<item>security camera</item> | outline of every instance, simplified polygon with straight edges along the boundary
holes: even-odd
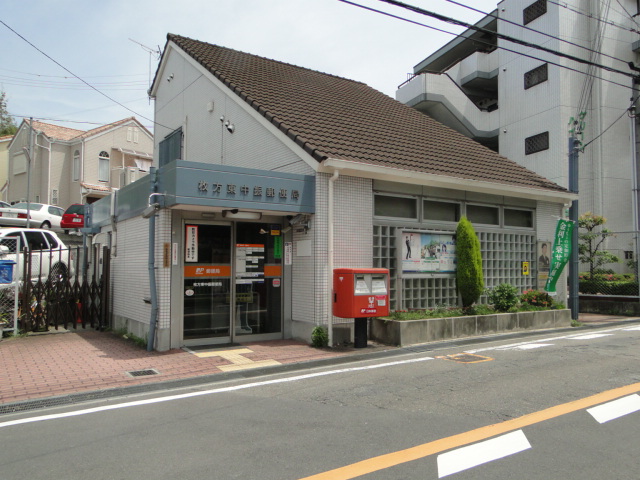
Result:
[[[307,217],[308,216],[301,214],[299,214],[294,217],[290,219],[289,220],[289,224],[293,226],[301,223],[305,221]]]
[[[153,216],[159,208],[159,204],[157,203],[153,203],[155,204],[151,204],[143,210],[142,215],[143,218],[147,219]]]

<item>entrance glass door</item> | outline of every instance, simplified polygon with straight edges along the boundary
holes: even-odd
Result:
[[[271,334],[276,334],[282,332],[282,317],[281,313],[282,293],[282,239],[279,225],[274,225],[262,223],[236,223],[235,259],[235,271],[236,313],[234,333],[237,336]]]
[[[232,284],[231,259],[231,225],[187,224],[185,228],[184,269],[184,340],[190,340],[216,337],[220,341],[230,341],[231,333],[230,325],[232,304],[231,299]]]

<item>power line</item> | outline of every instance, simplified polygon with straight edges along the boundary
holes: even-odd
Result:
[[[58,75],[50,75],[26,72],[0,67],[0,71],[1,70],[28,75],[40,77],[70,79],[75,77],[66,76]],[[104,75],[84,76],[84,78],[103,78],[126,77],[135,77],[146,76],[146,74],[121,74],[119,75]]]
[[[444,0],[447,2],[459,6],[495,19],[524,29],[568,44],[588,51],[592,53],[596,53],[603,56],[623,63],[628,66],[628,61],[619,58],[611,55],[606,54],[578,44],[532,28],[493,14],[484,12],[471,6],[469,6],[454,0]]]
[[[61,122],[67,123],[84,124],[101,126],[105,126],[113,124],[115,122],[103,123],[105,122],[86,121],[74,120],[54,118],[44,117],[38,117],[31,115],[20,115],[12,113],[8,113],[13,117],[20,117],[26,119],[31,118],[35,121]],[[146,129],[151,129],[152,127],[144,125]]]
[[[599,18],[590,13],[585,13],[573,8],[570,8],[566,2],[560,3],[550,0],[546,0],[550,3],[566,9],[575,13],[582,15],[599,22],[627,31],[640,34],[640,30],[619,25],[612,21]]]
[[[483,33],[495,36],[500,39],[530,48],[542,51],[580,63],[595,66],[601,69],[629,77],[635,78],[635,74],[629,72],[625,72],[597,63],[551,49],[496,32],[459,20],[426,10],[394,0],[378,0],[381,2],[387,3],[404,9],[448,23],[463,27]]]
[[[172,129],[142,115],[127,107],[121,103],[95,87],[74,73],[54,59],[37,47],[23,36],[17,32],[3,21],[0,19],[0,23],[40,53],[46,57],[64,70],[101,95],[130,112],[139,117],[151,122],[155,125],[159,125],[172,131]]]
[[[475,42],[500,49],[520,56],[547,63],[551,65],[583,75],[597,79],[607,83],[625,88],[630,88],[629,86],[609,79],[592,74],[586,73],[577,69],[548,60],[542,59],[533,55],[527,54],[520,52],[479,39],[476,39]],[[457,37],[461,37],[461,35],[403,17],[362,5],[346,0],[338,0],[344,3],[399,20],[436,31]]]

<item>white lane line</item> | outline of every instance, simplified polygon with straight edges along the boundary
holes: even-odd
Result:
[[[550,337],[534,340],[499,346],[493,346],[477,349],[465,350],[465,353],[477,353],[517,347],[525,345],[535,344],[547,342],[550,342],[567,339],[583,338],[590,334],[571,334],[569,335],[563,335],[554,337]],[[616,327],[610,329],[602,330],[601,329],[597,335],[601,335],[610,332],[615,332],[630,329],[627,327]],[[613,336],[613,333],[609,334]]]
[[[572,336],[567,338],[571,340],[589,340],[608,336],[612,336],[614,334],[597,333],[593,333],[595,334],[589,334]]]
[[[637,327],[625,328],[624,327],[624,331],[640,331],[640,326],[635,326]]]
[[[296,376],[263,381],[209,390],[192,392],[123,403],[102,406],[57,414],[44,415],[3,422],[0,422],[0,428],[24,424],[83,415],[105,411],[166,402],[194,397],[242,390],[252,388],[304,380],[331,375],[383,368],[426,361],[433,360],[433,357],[423,357],[421,358],[402,360],[380,364],[359,367],[355,367],[305,374]]]
[[[547,344],[540,343],[536,343],[538,344],[527,344],[515,346],[509,346],[502,348],[497,349],[503,351],[508,350],[529,350],[543,347],[552,346],[555,344],[545,343]]]
[[[594,417],[594,419],[601,424],[635,412],[640,410],[640,397],[637,393],[629,396],[625,397],[591,408],[586,410]]]
[[[472,445],[464,447],[439,455],[437,459],[438,471],[439,478],[440,478],[490,462],[531,448],[532,447],[521,429],[501,436]]]

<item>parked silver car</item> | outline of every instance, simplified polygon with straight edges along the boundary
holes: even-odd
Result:
[[[66,246],[62,240],[52,231],[42,229],[8,228],[0,228],[0,261],[5,260],[16,262],[14,266],[12,283],[16,281],[21,281],[25,278],[23,274],[25,258],[22,251],[26,245],[31,264],[31,279],[35,281],[39,278],[43,280],[49,279],[54,280],[65,279],[74,274],[75,251]]]
[[[60,222],[65,209],[60,207],[38,203],[33,203],[19,202],[7,208],[0,208],[0,225],[6,226],[27,227],[27,217],[29,217],[29,226],[35,228],[60,228]]]

